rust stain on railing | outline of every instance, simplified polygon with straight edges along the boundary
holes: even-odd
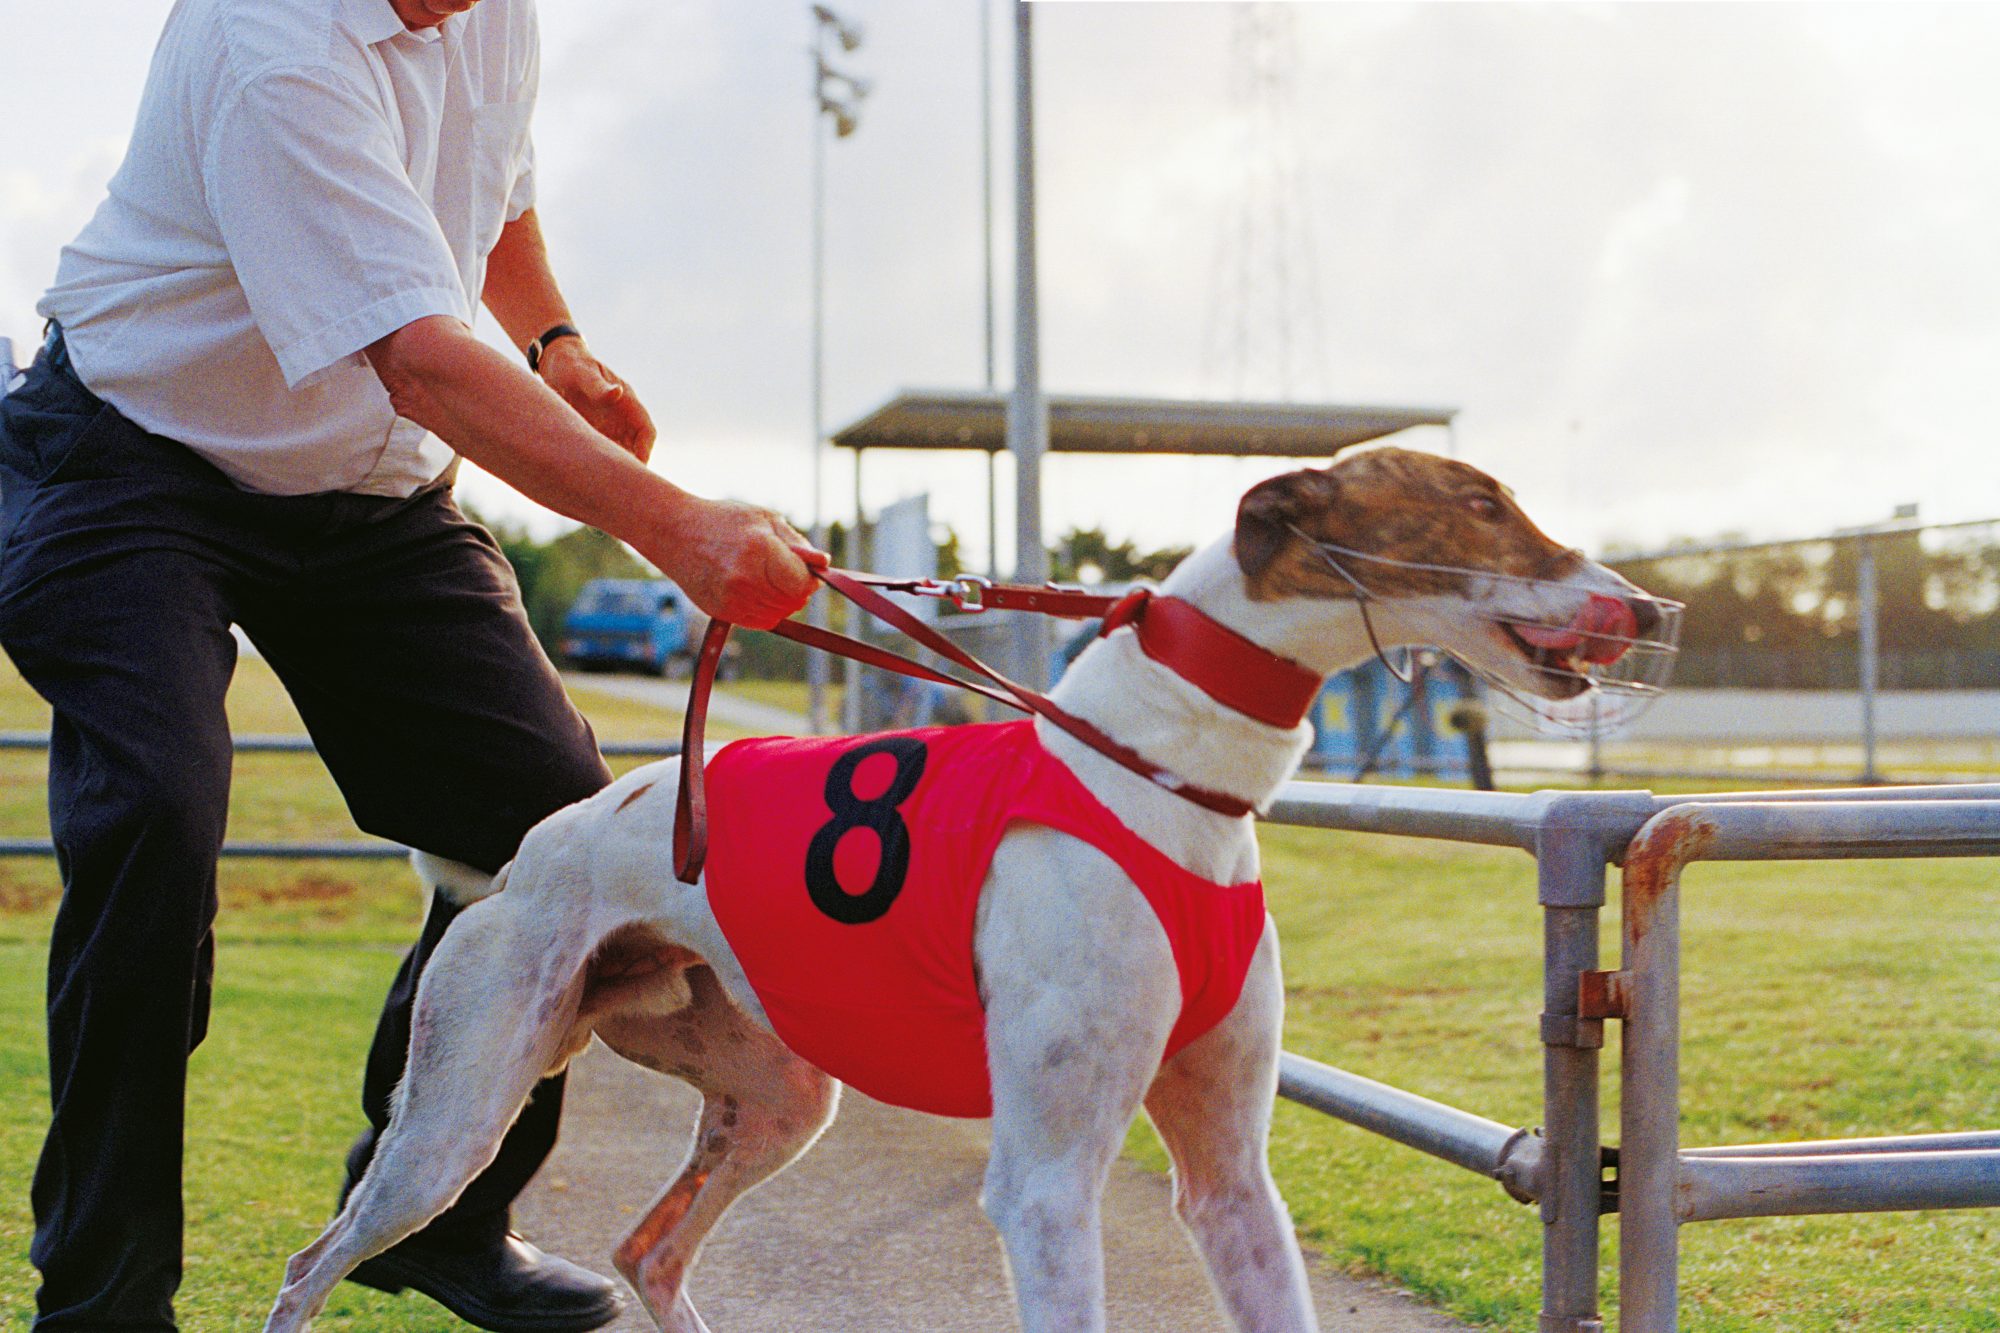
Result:
[[[1704,856],[1718,832],[1715,823],[1704,811],[1693,807],[1675,807],[1654,818],[1636,837],[1627,852],[1624,864],[1625,905],[1623,927],[1627,946],[1635,948],[1642,943],[1651,926],[1658,901],[1689,862]]]

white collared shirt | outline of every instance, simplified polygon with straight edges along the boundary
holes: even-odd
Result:
[[[281,495],[333,490],[405,496],[439,476],[454,459],[449,447],[396,414],[361,349],[418,318],[440,314],[472,322],[489,254],[503,225],[533,204],[533,170],[529,126],[539,71],[535,0],[486,0],[434,30],[408,31],[387,0],[180,0],[161,35],[127,154],[95,216],[62,255],[56,281],[37,309],[60,323],[82,381],[141,427],[186,444],[246,489]]]

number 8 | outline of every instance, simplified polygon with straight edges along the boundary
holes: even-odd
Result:
[[[905,885],[911,854],[910,833],[897,808],[911,796],[923,775],[928,747],[916,738],[891,736],[865,743],[843,753],[829,770],[822,798],[835,818],[816,831],[808,847],[804,868],[807,891],[814,905],[827,916],[844,924],[866,924],[886,915]],[[834,865],[835,851],[843,836],[859,827],[875,831],[880,843],[880,857],[872,883],[861,894],[850,894],[839,884]],[[872,799],[862,800],[853,790],[852,782],[862,762],[876,754],[890,754],[896,762],[896,773],[885,793]]]

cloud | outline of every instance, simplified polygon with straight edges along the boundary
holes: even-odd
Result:
[[[1318,284],[1327,389],[1338,399],[1460,405],[1459,449],[1508,478],[1555,532],[1588,543],[1736,529],[1781,536],[1867,520],[1903,499],[1942,519],[2000,512],[2000,469],[1992,464],[2000,344],[2000,83],[2000,15],[1982,6],[1297,6],[1298,72],[1290,124]],[[543,3],[542,210],[563,284],[595,344],[641,388],[662,425],[661,467],[697,489],[805,509],[808,496],[811,112],[805,8],[702,0]],[[1044,383],[1056,391],[1212,394],[1218,260],[1246,185],[1243,117],[1229,99],[1232,5],[1134,3],[1035,7]],[[827,151],[826,419],[842,425],[905,385],[977,385],[983,376],[976,8],[927,0],[849,0],[868,38],[843,64],[874,80],[858,133]],[[28,124],[87,62],[100,96],[75,100],[87,150],[20,135],[0,168],[0,300],[10,312],[30,300],[83,216],[136,96],[155,7],[118,0],[71,16],[25,0],[0,0],[0,25],[35,55],[28,70],[0,69],[0,118]],[[1235,494],[1271,463],[1051,461],[1047,528],[1101,524],[1150,544],[1195,540],[1226,525]],[[870,460],[870,505],[930,485],[934,512],[974,536],[985,531],[984,465],[976,459]],[[994,4],[999,374],[1010,379],[1010,26]],[[840,513],[851,482],[839,459],[827,490]]]

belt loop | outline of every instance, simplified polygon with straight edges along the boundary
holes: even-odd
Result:
[[[1102,620],[1097,637],[1106,637],[1118,628],[1138,621],[1143,615],[1152,594],[1150,588],[1140,587],[1132,590],[1111,607]]]

